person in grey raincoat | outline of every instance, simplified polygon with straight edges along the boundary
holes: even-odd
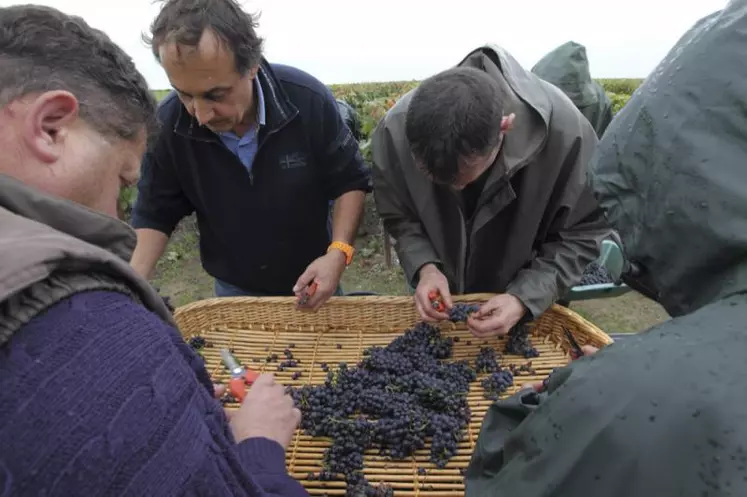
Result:
[[[585,46],[570,40],[556,48],[544,56],[531,70],[535,74],[544,80],[560,88],[593,126],[598,136],[602,136],[613,117],[612,104],[603,87],[591,78],[588,59]]]
[[[544,394],[527,389],[495,404],[487,412],[466,477],[466,497],[518,496],[525,497],[719,497],[747,495],[747,236],[747,115],[743,110],[747,95],[747,65],[742,63],[747,42],[747,0],[738,0],[698,22],[669,53],[610,125],[592,162],[595,191],[613,226],[619,229],[631,267],[623,280],[661,303],[673,319],[644,332],[626,338],[551,374]]]
[[[449,309],[451,293],[498,292],[467,323],[474,334],[483,337],[506,334],[520,320],[536,318],[581,279],[584,268],[598,256],[600,242],[610,232],[587,184],[588,163],[598,140],[592,127],[559,89],[523,69],[516,60],[498,46],[483,46],[471,52],[455,67],[427,79],[419,87],[402,97],[380,122],[372,135],[374,194],[377,208],[387,232],[395,239],[395,246],[406,277],[415,290],[415,305],[425,320],[445,320],[448,314],[433,309],[428,295],[439,291]]]

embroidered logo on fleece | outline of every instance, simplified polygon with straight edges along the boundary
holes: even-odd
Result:
[[[280,164],[282,169],[291,169],[302,168],[307,166],[307,162],[305,156],[299,153],[291,153],[286,155],[285,155],[280,158]]]

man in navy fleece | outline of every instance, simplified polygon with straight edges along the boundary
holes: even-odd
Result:
[[[159,295],[128,265],[137,238],[131,229],[115,218],[120,186],[136,182],[148,135],[152,134],[156,104],[130,58],[105,35],[82,21],[51,8],[27,5],[0,8],[0,259],[0,487],[2,495],[149,496],[187,495],[304,496],[306,492],[285,470],[285,450],[301,417],[291,400],[269,374],[261,377],[248,393],[245,404],[228,420],[200,358],[184,343]]]
[[[160,103],[158,117],[163,126],[156,144],[144,158],[132,220],[139,240],[131,264],[143,277],[149,277],[166,247],[171,234],[183,218],[195,213],[199,230],[201,263],[214,280],[217,297],[250,296],[300,296],[314,282],[318,287],[301,309],[316,310],[334,294],[341,294],[340,278],[354,256],[354,240],[364,207],[365,192],[370,191],[370,175],[351,130],[343,122],[337,102],[328,88],[312,75],[293,67],[268,62],[263,56],[263,40],[256,34],[256,18],[244,11],[237,0],[167,0],[152,24],[148,41],[153,53],[164,69],[174,91]]]

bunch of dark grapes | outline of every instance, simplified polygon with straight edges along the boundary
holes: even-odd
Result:
[[[474,304],[456,303],[449,311],[449,320],[455,323],[458,322],[466,322],[469,315],[475,312],[479,309],[479,305]]]
[[[481,347],[475,362],[475,369],[477,373],[483,373],[481,372],[491,373],[499,369],[498,359],[496,355],[495,350],[491,347]]]
[[[512,364],[511,363],[508,367],[514,377],[518,376],[533,375],[537,374],[536,370],[532,367],[532,363],[531,361],[518,367]]]
[[[529,329],[525,324],[520,324],[515,326],[509,331],[505,351],[508,354],[518,355],[527,358],[537,357],[540,355],[536,348],[533,347],[529,338]]]
[[[375,487],[371,486],[365,479],[362,479],[354,484],[348,484],[348,489],[346,493],[348,496],[355,497],[394,497],[393,489],[388,484],[381,484]]]
[[[302,414],[301,429],[313,437],[328,437],[333,442],[323,456],[324,470],[313,478],[326,481],[343,476],[347,484],[347,496],[393,496],[392,488],[384,486],[373,487],[362,474],[364,451],[372,449],[395,460],[409,459],[415,451],[426,447],[427,441],[431,443],[431,461],[438,467],[444,467],[455,454],[471,415],[467,400],[468,385],[476,379],[475,370],[466,362],[443,362],[451,357],[453,340],[441,336],[438,329],[425,323],[420,323],[384,347],[372,347],[365,350],[361,361],[353,368],[342,362],[336,371],[329,367],[324,385],[288,388]]]
[[[188,340],[188,344],[194,349],[198,351],[205,347],[207,344],[207,342],[202,336],[196,335],[194,336],[193,336]]]
[[[513,385],[513,374],[507,369],[500,369],[492,373],[480,382],[484,390],[484,398],[491,400],[497,400],[501,394]]]
[[[287,347],[284,351],[285,360],[280,363],[277,368],[278,371],[284,371],[286,368],[297,367],[300,360],[295,360],[292,351]],[[277,355],[270,356],[270,360],[277,360]],[[293,379],[297,379],[301,375],[295,376],[295,372]]]
[[[606,267],[600,265],[596,262],[591,262],[585,269],[580,283],[579,284],[583,286],[588,285],[613,283],[614,281]]]

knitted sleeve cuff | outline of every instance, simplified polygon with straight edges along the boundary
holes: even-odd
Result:
[[[238,444],[238,450],[243,466],[247,469],[250,474],[286,474],[287,470],[285,462],[285,452],[280,444],[272,440],[261,437],[247,439]]]

